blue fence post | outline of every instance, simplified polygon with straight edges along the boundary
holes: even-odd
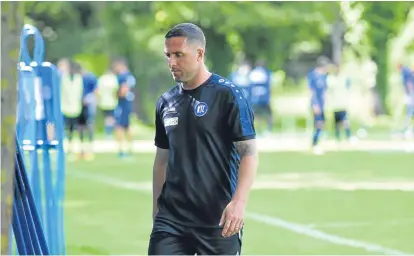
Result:
[[[53,229],[60,230],[54,238],[54,249],[60,253],[65,253],[64,239],[63,212],[63,207],[65,184],[65,154],[63,144],[64,132],[63,117],[60,105],[60,76],[56,67],[52,64],[48,62],[43,62],[39,70],[39,74],[41,78],[43,86],[43,93],[45,116],[46,134],[45,147],[54,149],[56,153],[55,157],[56,165],[55,164],[56,170],[54,178],[55,182],[51,192],[53,196],[53,207],[52,207],[55,221],[51,224],[55,225]],[[45,154],[44,157],[48,158],[49,154]],[[50,166],[45,168],[51,168]]]

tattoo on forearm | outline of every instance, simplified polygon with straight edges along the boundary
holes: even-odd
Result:
[[[241,158],[245,157],[243,156],[256,155],[257,153],[256,140],[252,139],[254,140],[250,140],[237,142],[235,144],[237,151],[240,157]]]

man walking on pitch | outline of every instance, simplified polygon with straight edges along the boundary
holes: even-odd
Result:
[[[267,128],[263,134],[271,134],[273,127],[273,114],[271,104],[271,70],[267,69],[263,60],[260,60],[249,74],[251,85],[251,100],[256,116],[256,117],[265,118],[267,122]]]
[[[412,136],[413,132],[413,128],[411,124],[414,117],[414,64],[411,69],[407,66],[405,66],[401,65],[400,67],[402,75],[406,106],[406,113],[404,123],[404,129],[405,137],[408,138]]]
[[[355,141],[355,139],[351,138],[351,134],[350,125],[348,117],[348,108],[350,97],[350,80],[341,70],[340,65],[337,64],[332,66],[332,70],[327,76],[327,100],[331,109],[332,109],[334,113],[335,129],[335,137],[338,143],[340,140],[340,131],[342,127],[345,132],[346,138],[349,141]]]
[[[324,105],[325,107],[325,95],[327,87],[326,81],[328,68],[330,61],[325,57],[319,57],[317,60],[316,67],[309,72],[307,76],[308,86],[311,92],[311,106],[314,118],[314,122],[315,130],[312,139],[312,144],[313,150],[315,154],[319,155],[324,153],[322,149],[318,145],[319,139],[324,128],[325,122]]]
[[[133,90],[136,84],[136,80],[133,74],[129,70],[128,66],[125,60],[121,59],[114,60],[113,67],[114,71],[117,76],[118,80],[119,87],[118,94],[118,103],[117,107],[114,112],[114,115],[116,119],[116,135],[119,146],[119,156],[122,157],[132,153],[132,136],[130,126],[130,116],[133,111],[133,103],[135,96]]]
[[[86,115],[87,119],[86,127],[85,127],[88,135],[89,143],[88,147],[88,151],[85,155],[86,160],[94,160],[94,146],[93,144],[94,140],[95,122],[96,118],[97,98],[97,77],[91,72],[87,71],[82,67],[83,87],[83,104],[87,111]]]
[[[156,127],[155,144],[157,148],[153,171],[153,215],[154,221],[148,249],[149,255],[240,254],[244,213],[248,197],[257,169],[257,155],[253,111],[240,89],[229,81],[216,74],[210,73],[204,64],[205,38],[201,28],[187,22],[175,26],[166,34],[164,51],[173,77],[177,84],[159,98],[156,107]]]
[[[251,71],[251,67],[247,61],[244,61],[238,68],[238,69],[231,73],[229,77],[229,80],[235,85],[241,88],[244,94],[244,95],[251,104],[251,82],[249,76],[249,75]]]

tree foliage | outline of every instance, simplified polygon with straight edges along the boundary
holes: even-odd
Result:
[[[125,56],[129,62],[132,70],[137,76],[140,89],[136,108],[144,120],[152,122],[154,103],[159,94],[172,85],[163,55],[164,34],[175,24],[183,22],[191,22],[200,26],[205,32],[207,39],[207,64],[211,70],[226,76],[242,58],[246,58],[253,63],[260,59],[264,60],[272,70],[285,69],[289,75],[296,73],[303,77],[304,70],[290,63],[308,55],[312,61],[320,53],[332,57],[332,44],[331,40],[332,24],[337,20],[340,7],[340,2],[304,2],[300,3],[288,1],[282,2],[192,2],[188,1],[182,2],[167,1],[163,2],[139,2],[27,2],[27,15],[43,32],[48,41],[47,54],[48,59],[53,60],[63,57],[77,56],[83,60],[90,58],[88,62],[100,66],[94,70],[103,70],[112,56]],[[373,57],[379,60],[375,50],[376,46],[398,30],[405,17],[405,9],[409,3],[396,2],[392,5],[373,2],[364,2],[365,9],[364,18],[374,29],[370,30]],[[94,61],[95,58],[106,61]]]
[[[414,6],[413,2],[392,2],[392,8],[390,8],[390,3],[384,2],[363,2],[364,11],[362,17],[368,24],[367,37],[370,44],[370,56],[377,65],[378,69],[376,80],[377,81],[376,88],[379,94],[382,106],[382,112],[387,112],[386,105],[385,107],[386,98],[389,86],[389,75],[390,67],[389,69],[390,40],[395,37],[400,30],[407,19],[410,9]]]

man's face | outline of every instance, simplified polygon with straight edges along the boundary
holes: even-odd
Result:
[[[58,63],[58,70],[59,68],[60,72],[65,73],[69,73],[70,67],[70,65],[68,61],[66,60],[60,60]]]
[[[164,53],[168,61],[169,68],[172,74],[174,80],[178,82],[187,82],[195,77],[200,67],[201,62],[202,64],[204,50],[194,44],[188,44],[185,37],[173,37],[165,40]]]
[[[112,69],[115,74],[119,74],[122,70],[122,63],[118,62],[114,62],[112,66]]]
[[[321,74],[326,74],[328,71],[328,67],[326,66],[320,66],[316,68],[317,72]]]

